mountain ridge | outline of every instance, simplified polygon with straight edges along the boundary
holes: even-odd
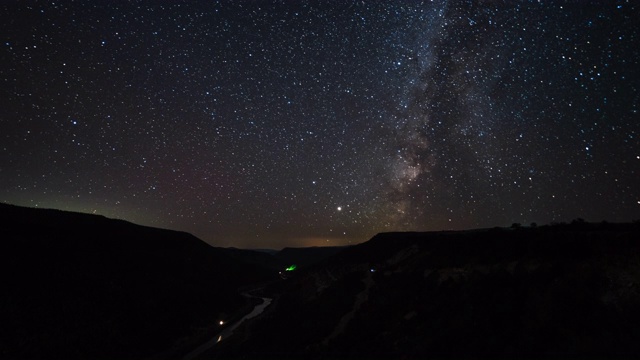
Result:
[[[276,271],[230,256],[225,249],[212,247],[189,233],[142,226],[122,220],[113,220],[102,216],[49,209],[34,209],[0,203],[0,227],[4,233],[0,246],[0,260],[4,269],[0,279],[5,286],[0,300],[0,319],[4,325],[0,342],[0,354],[8,358],[36,358],[41,357],[72,358],[148,358],[177,351],[174,344],[182,342],[184,347],[201,332],[219,321],[222,316],[232,317],[249,304],[236,290],[250,284],[272,279],[278,275]]]
[[[433,358],[439,359],[516,358],[628,358],[631,353],[639,356],[640,318],[640,240],[640,223],[587,223],[579,220],[571,223],[530,227],[494,228],[459,232],[383,233],[298,272],[271,290],[278,300],[268,316],[251,324],[251,333],[261,335],[245,339],[232,339],[210,353],[213,358],[262,358],[352,359],[367,358],[406,359]]]

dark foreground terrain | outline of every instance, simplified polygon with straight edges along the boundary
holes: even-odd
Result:
[[[248,251],[215,248],[186,233],[150,228],[98,216],[51,210],[33,209],[0,204],[0,263],[2,267],[0,274],[0,359],[126,359],[173,358],[196,345],[191,343],[210,333],[210,328],[223,317],[230,318],[250,309],[247,299],[237,290],[241,287],[277,278],[273,263],[260,265],[261,254]]]
[[[228,248],[215,248],[186,233],[141,226],[100,216],[45,209],[36,209],[0,204],[0,287],[0,359],[179,359],[224,329],[219,323],[231,324],[251,311],[257,300],[241,293],[280,279],[279,272],[291,264],[297,264],[301,268],[320,261],[342,249],[338,248],[307,248],[265,252]]]
[[[230,335],[198,356],[204,359],[558,359],[640,359],[640,224],[591,224],[580,220],[552,226],[499,228],[461,232],[383,233],[362,244],[345,248],[285,249],[275,252],[215,248],[186,233],[151,228],[97,216],[0,204],[0,285],[0,359],[179,359],[222,332],[219,319],[230,325],[251,311],[262,296],[273,300],[259,317],[247,321]],[[291,264],[299,265],[295,271],[283,272]],[[241,295],[249,290],[255,297]]]
[[[275,299],[271,309],[201,357],[205,359],[464,359],[525,358],[529,359],[566,358],[628,359],[640,357],[640,224],[592,224],[577,220],[572,223],[549,226],[501,228],[463,232],[401,233],[379,234],[366,243],[351,247],[266,289]]]

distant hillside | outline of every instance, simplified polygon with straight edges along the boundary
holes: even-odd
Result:
[[[273,255],[277,253],[276,249],[268,252],[264,250],[249,250],[233,248],[225,248],[225,253],[232,258],[251,264],[257,265],[264,268],[269,269],[276,273],[286,266],[286,262],[279,259]]]
[[[348,247],[307,247],[305,248],[285,248],[275,254],[275,257],[285,264],[290,265],[294,264],[300,267],[305,267],[317,263],[338,253],[347,248]]]
[[[51,359],[136,359],[172,357],[173,346],[189,346],[188,342],[224,316],[231,316],[248,304],[237,291],[239,287],[271,279],[277,272],[229,255],[225,249],[215,248],[186,233],[140,226],[99,216],[52,210],[35,209],[0,204],[0,263],[3,269],[0,275],[0,359],[42,358]]]
[[[281,250],[248,250],[233,248],[225,248],[226,254],[231,257],[247,263],[254,264],[276,271],[281,271],[291,265],[295,265],[299,268],[304,268],[322,261],[338,253],[347,247],[308,247],[306,248],[285,248]]]
[[[302,271],[272,289],[276,304],[265,316],[250,325],[250,337],[231,339],[208,354],[214,358],[388,359],[461,359],[636,358],[640,355],[640,224],[593,224],[577,221],[573,223],[532,228],[494,229],[461,232],[393,233],[380,234],[365,243],[348,248],[323,262]]]

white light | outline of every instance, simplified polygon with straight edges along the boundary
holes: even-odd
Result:
[[[337,209],[338,211],[342,211],[342,207],[340,206],[338,206]]]

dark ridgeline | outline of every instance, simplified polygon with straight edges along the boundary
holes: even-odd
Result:
[[[145,227],[99,216],[51,210],[35,209],[0,204],[0,220],[2,235],[0,242],[1,285],[0,300],[0,359],[125,359],[172,358],[195,347],[198,341],[211,334],[210,327],[218,322],[221,314],[231,318],[251,309],[246,299],[239,294],[238,288],[277,277],[277,271],[267,269],[258,262],[250,261],[252,257],[260,258],[261,254],[240,250],[230,257],[226,249],[214,248],[187,233]]]
[[[579,219],[569,224],[526,227],[516,223],[512,227],[458,232],[382,233],[363,244],[344,248],[285,249],[275,252],[215,248],[186,233],[150,228],[99,216],[51,210],[32,209],[0,204],[0,216],[3,234],[0,243],[1,282],[0,303],[0,359],[178,359],[215,334],[221,315],[229,324],[251,310],[254,301],[239,295],[259,283],[268,284],[258,294],[273,298],[273,304],[258,318],[250,321],[200,357],[215,359],[350,359],[375,358],[393,359],[442,358],[638,358],[640,349],[640,224],[592,224]],[[281,280],[276,274],[293,263],[300,266]]]
[[[640,224],[591,224],[578,219],[572,223],[547,226],[520,226],[460,232],[394,233],[379,234],[366,243],[351,247],[322,262],[300,271],[269,289],[275,298],[273,307],[243,330],[201,358],[222,359],[443,359],[528,358],[532,359],[567,358],[639,358],[640,352]]]

